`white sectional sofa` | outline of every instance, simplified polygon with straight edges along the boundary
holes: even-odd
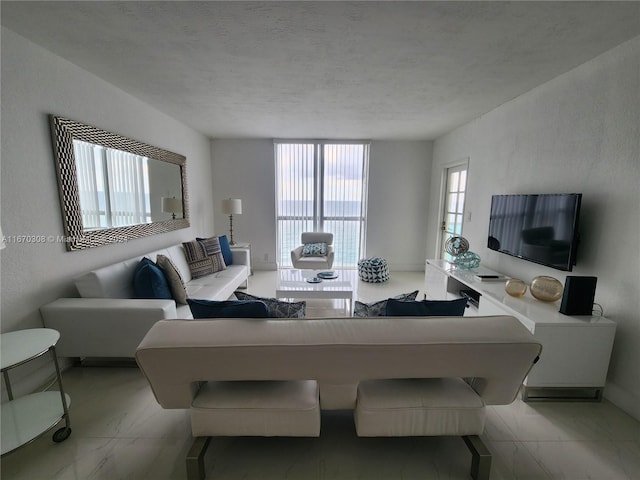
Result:
[[[233,262],[225,270],[199,278],[193,279],[185,256],[183,245],[179,244],[132,258],[91,271],[77,278],[74,282],[81,298],[62,298],[40,308],[45,326],[60,331],[61,337],[56,347],[58,355],[65,357],[134,357],[137,346],[148,331],[159,320],[180,318],[189,320],[192,316],[188,305],[176,304],[175,300],[141,299],[135,298],[133,279],[135,269],[141,259],[147,257],[155,262],[158,255],[164,255],[171,259],[184,280],[188,298],[214,300],[228,300],[236,289],[247,286],[250,261],[248,250],[232,250]]]

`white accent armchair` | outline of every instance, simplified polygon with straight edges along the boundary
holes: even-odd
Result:
[[[291,251],[291,258],[294,268],[318,270],[323,269],[331,269],[334,261],[333,234],[322,232],[303,232],[301,235],[301,245]],[[317,243],[327,243],[326,255],[304,255],[305,245]]]

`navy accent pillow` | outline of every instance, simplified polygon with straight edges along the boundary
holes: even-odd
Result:
[[[359,317],[384,316],[386,315],[386,311],[387,299],[367,304],[357,301],[354,302],[354,310],[353,317]],[[402,294],[392,297],[394,299],[402,301],[415,301],[419,290],[414,290],[416,291]]]
[[[402,301],[391,298],[387,300],[386,313],[387,316],[463,316],[467,303],[467,299],[463,298],[449,301],[443,300],[439,300],[431,301],[427,300],[419,301]]]
[[[269,312],[265,302],[255,301],[245,301],[237,300],[219,301],[192,299],[187,299],[190,308],[194,319],[213,318],[269,318]]]
[[[232,258],[232,253],[229,242],[225,234],[218,237],[224,260],[226,265],[230,265],[233,263]]]
[[[169,285],[163,272],[153,261],[145,256],[138,264],[134,272],[134,277],[133,281],[136,298],[147,299],[173,299]]]

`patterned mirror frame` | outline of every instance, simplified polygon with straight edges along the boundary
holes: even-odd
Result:
[[[72,120],[50,114],[50,123],[55,163],[63,221],[66,249],[72,251],[96,247],[114,243],[122,243],[129,240],[189,227],[189,208],[186,173],[186,157],[166,150],[162,149],[113,133]],[[122,227],[109,228],[98,230],[84,231],[80,206],[79,193],[73,144],[73,139],[76,139],[179,165],[181,173],[182,197],[184,218],[174,219]]]

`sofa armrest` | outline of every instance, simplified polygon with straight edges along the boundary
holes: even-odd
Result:
[[[294,262],[302,257],[302,252],[304,247],[301,244],[291,251],[291,258],[293,262]]]
[[[40,308],[45,327],[60,331],[61,337],[56,347],[57,355],[65,357],[134,357],[137,346],[152,326],[159,320],[177,318],[176,307],[174,300],[121,299],[103,298],[61,298]]]
[[[245,265],[250,268],[250,249],[241,248],[239,249],[232,249],[232,256],[233,264],[238,264]]]

